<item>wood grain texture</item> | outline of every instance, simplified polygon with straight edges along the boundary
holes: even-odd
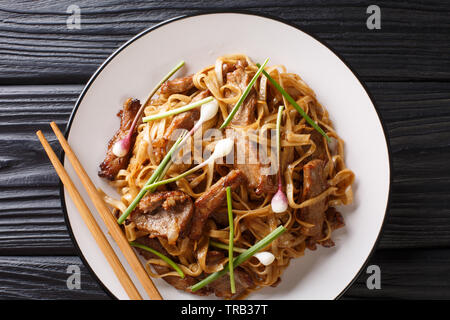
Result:
[[[9,257],[0,257],[0,300],[11,299],[48,299],[52,300],[61,299],[81,299],[85,300],[102,299],[109,299],[109,297],[96,282],[78,257],[66,256],[54,256],[50,257],[30,256],[13,256]],[[80,289],[68,289],[67,284],[67,279],[73,273],[67,273],[67,269],[69,265],[79,266],[80,270]]]
[[[64,127],[82,86],[66,86],[62,87],[48,86],[0,87],[0,216],[0,254],[12,254],[18,251],[22,254],[37,254],[36,250],[46,254],[74,254],[74,249],[64,222],[58,188],[58,178],[37,139],[35,132],[40,129],[44,131],[54,149],[59,150],[59,146],[56,142],[48,123],[53,120]]]
[[[373,3],[355,0],[339,1],[264,1],[250,0],[240,1],[220,0],[212,2],[204,1],[110,1],[106,2],[80,1],[75,3],[81,8],[81,29],[68,29],[66,23],[68,16],[66,9],[74,2],[70,0],[59,1],[39,1],[39,6],[33,1],[14,1],[0,6],[0,84],[84,83],[104,60],[116,49],[134,35],[164,20],[182,15],[202,12],[206,10],[247,10],[254,13],[267,14],[284,19],[306,31],[315,34],[342,55],[366,81],[443,80],[450,80],[450,23],[448,19],[450,12],[450,3],[435,1],[379,1],[375,3],[382,8],[382,30],[368,30],[366,26],[366,8]]]
[[[343,297],[345,299],[367,299],[371,298],[390,299],[412,299],[416,298],[437,299],[450,299],[450,279],[441,275],[450,273],[450,249],[437,249],[435,250],[380,250],[369,260],[369,265],[375,264],[379,266],[381,271],[381,290],[369,290],[366,285],[367,278],[371,275],[365,269]],[[96,282],[78,257],[66,256],[12,256],[8,257],[0,257],[0,299],[111,299]],[[70,264],[80,266],[81,276],[81,290],[68,290],[66,282],[68,277],[67,268]]]
[[[381,289],[368,290],[366,282],[372,272],[368,273],[364,270],[356,281],[346,293],[343,298],[348,299],[444,299],[450,299],[450,278],[445,276],[450,272],[450,249],[420,250],[415,249],[413,250],[384,250],[378,251],[370,260],[369,265],[375,264],[380,267],[381,275]]]
[[[450,109],[450,83],[368,83],[369,90],[373,95],[388,130],[393,154],[393,179],[391,208],[380,244],[380,248],[446,247],[450,245],[450,196],[447,192],[450,188],[450,138]],[[37,129],[45,130],[51,143],[56,147],[55,138],[49,131],[48,123],[55,118],[63,129],[82,86],[22,86],[0,87],[0,164],[0,215],[0,254],[76,254],[64,223],[59,197],[57,176],[34,135]]]

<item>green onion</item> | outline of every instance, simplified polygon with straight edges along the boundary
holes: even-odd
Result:
[[[186,63],[184,61],[180,61],[169,73],[165,75],[161,81],[155,86],[148,96],[142,107],[143,108],[145,107],[152,97],[161,86],[164,82],[165,82],[177,71]]]
[[[268,57],[264,62],[262,66],[257,65],[259,68],[255,75],[250,82],[234,107],[219,129],[221,129],[225,128],[232,120],[234,116],[240,107],[241,105],[248,95],[252,87],[261,73],[261,72],[265,72],[263,70],[268,61]]]
[[[212,154],[209,158],[195,167],[177,176],[164,180],[153,183],[145,186],[144,189],[147,190],[151,189],[154,190],[158,187],[162,185],[174,182],[183,178],[198,170],[219,158],[223,157],[230,153],[234,145],[233,139],[226,138],[219,141],[215,146],[214,152]]]
[[[135,116],[127,135],[122,139],[116,142],[113,146],[112,151],[115,156],[119,157],[123,157],[128,153],[131,146],[131,140],[136,127],[141,116],[145,108],[145,107],[152,97],[164,82],[169,78],[179,69],[184,65],[184,61],[181,61],[156,85],[148,96],[145,101],[141,106]]]
[[[243,263],[252,257],[256,253],[267,246],[269,244],[284,232],[287,230],[284,226],[280,226],[268,235],[254,245],[238,256],[233,260],[233,268],[234,268]],[[222,270],[211,274],[207,277],[201,281],[192,286],[191,289],[194,292],[202,288],[212,282],[216,280],[225,274],[226,274],[229,268],[229,264],[226,264]]]
[[[164,185],[170,183],[175,182],[189,175],[194,172],[199,168],[197,167],[195,167],[181,174],[171,178],[164,180],[155,182],[151,184],[147,185],[145,185],[143,189],[146,190],[155,189],[162,185]]]
[[[328,142],[330,142],[331,141],[327,134],[323,131],[323,129],[318,126],[317,123],[312,120],[296,102],[271,76],[265,71],[263,70],[262,72],[267,78],[275,87],[288,101],[302,116],[308,123],[322,135],[325,137]],[[258,68],[260,65],[257,63]]]
[[[227,250],[229,249],[229,246],[223,243],[210,240],[210,245],[217,248]],[[246,251],[246,249],[235,247],[233,245],[233,251],[235,252],[242,253]]]
[[[278,190],[271,200],[271,207],[273,212],[277,213],[281,213],[286,211],[288,207],[288,200],[282,189],[281,166],[280,158],[281,152],[281,123],[284,106],[279,106],[276,124],[276,140],[277,154],[278,176]]]
[[[235,285],[234,272],[233,261],[233,257],[234,235],[234,225],[232,207],[232,203],[231,188],[229,185],[226,189],[227,201],[227,205],[229,224],[229,246],[228,251],[229,261],[228,266],[229,264],[229,271],[230,281],[231,293],[235,293],[236,292]]]
[[[184,134],[177,139],[175,143],[163,159],[152,175],[146,183],[145,186],[149,185],[162,178],[165,171],[166,167],[171,159],[172,156],[175,151],[178,150],[178,146],[179,146],[184,137]],[[139,202],[149,190],[144,187],[139,193],[133,201],[119,218],[118,221],[117,219],[118,224],[122,224],[129,215],[132,212]]]
[[[139,243],[135,242],[130,242],[130,245],[141,249],[145,250],[154,254],[160,258],[172,267],[181,277],[181,278],[185,278],[185,274],[184,273],[178,265],[172,260],[166,256],[155,250],[149,247]]]
[[[175,182],[189,175],[199,169],[198,166],[195,167],[181,174],[171,178],[164,180],[155,182],[151,184],[147,185],[144,186],[143,190],[154,190],[160,186],[163,185],[170,183]]]
[[[143,118],[143,122],[147,122],[160,119],[174,115],[187,111],[212,101],[214,97],[208,97],[203,99],[187,105],[179,108],[173,109],[168,111],[153,115],[149,116]]]
[[[279,166],[280,166],[280,162],[281,146],[281,127],[282,115],[284,107],[285,106],[280,106],[278,110],[277,118],[276,123],[276,134],[277,160]]]

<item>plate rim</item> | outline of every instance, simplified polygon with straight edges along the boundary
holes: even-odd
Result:
[[[361,274],[367,264],[378,246],[385,229],[385,225],[390,207],[391,203],[392,185],[392,161],[390,139],[384,120],[376,105],[375,100],[369,91],[366,85],[361,79],[360,75],[351,67],[347,61],[328,44],[313,33],[304,31],[296,25],[282,18],[264,13],[257,13],[247,10],[202,10],[201,12],[186,14],[167,19],[138,33],[123,44],[106,58],[89,79],[77,99],[66,126],[64,134],[65,138],[68,139],[73,121],[77,111],[85,95],[91,86],[104,69],[119,53],[125,49],[135,41],[153,31],[167,24],[181,20],[198,16],[217,14],[238,14],[247,15],[274,20],[294,28],[308,35],[331,51],[352,73],[363,88],[372,104],[378,117],[384,135],[388,156],[388,167],[389,171],[388,188],[388,195],[383,219],[379,229],[377,237],[372,247],[365,260],[358,271],[352,279],[347,285],[333,300],[337,300],[341,298]],[[64,187],[63,183],[59,180],[59,193],[65,224],[70,236],[72,242],[81,260],[93,279],[98,283],[103,290],[110,298],[118,300],[118,299],[101,280],[93,270],[84,255],[74,235],[68,214],[65,199]],[[65,151],[61,149],[59,158],[64,167]]]

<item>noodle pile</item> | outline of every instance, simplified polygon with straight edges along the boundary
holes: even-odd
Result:
[[[254,85],[257,92],[257,117],[255,122],[247,126],[238,126],[231,124],[227,127],[259,143],[271,141],[267,133],[275,129],[278,105],[286,105],[281,130],[281,143],[280,166],[284,187],[289,203],[288,209],[282,213],[273,213],[270,203],[273,194],[256,195],[245,183],[232,193],[235,235],[234,246],[247,249],[281,225],[286,227],[287,231],[264,249],[275,255],[275,261],[266,267],[253,257],[241,266],[251,277],[256,286],[253,290],[277,284],[283,271],[287,268],[291,259],[302,256],[307,247],[306,236],[302,234],[302,228],[312,226],[299,218],[301,209],[327,198],[329,207],[349,204],[353,201],[352,186],[354,178],[352,171],[346,168],[344,160],[344,143],[334,129],[327,111],[317,100],[313,91],[298,75],[287,72],[283,65],[275,65],[265,69],[297,102],[302,108],[331,138],[331,143],[319,134],[319,141],[326,150],[327,157],[325,169],[329,188],[319,195],[306,201],[301,201],[303,182],[303,167],[311,158],[318,146],[312,137],[315,131],[305,120],[262,75]],[[194,84],[197,90],[191,95],[173,94],[169,96],[159,95],[148,103],[144,111],[145,116],[181,107],[189,103],[202,90],[208,89],[219,104],[219,113],[203,125],[203,133],[212,128],[218,128],[228,115],[227,104],[236,104],[242,92],[240,88],[223,80],[222,69],[223,64],[234,64],[241,60],[247,61],[245,72],[253,76],[259,68],[246,55],[220,56],[214,64],[201,70],[194,75]],[[137,195],[165,155],[152,147],[152,142],[163,136],[172,119],[170,117],[138,125],[137,136],[128,167],[120,172],[112,183],[122,197],[118,200],[105,195],[106,201],[113,207],[118,215],[122,214]],[[227,256],[213,263],[208,262],[208,252],[217,249],[210,246],[209,240],[228,244],[229,228],[219,227],[213,219],[209,219],[203,235],[198,241],[180,237],[174,245],[169,245],[166,239],[159,237],[159,242],[174,259],[186,275],[196,277],[221,270],[228,260]],[[195,200],[232,169],[232,165],[222,161],[205,167],[168,188],[181,190]],[[216,141],[226,136],[224,132],[222,137],[203,137],[201,144],[187,143],[194,150],[190,155],[192,164],[173,164],[167,172],[165,178],[174,177],[203,161],[202,150],[212,150]],[[160,275],[152,270],[151,265],[168,266],[163,260],[154,258],[147,261],[147,270],[152,277],[180,276],[174,270]],[[145,232],[137,230],[133,222],[128,221],[124,228],[129,241],[145,236]],[[317,243],[331,239],[330,223],[326,221],[329,232]],[[226,206],[220,212],[226,214]]]

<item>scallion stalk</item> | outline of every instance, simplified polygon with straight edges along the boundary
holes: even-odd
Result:
[[[268,235],[264,238],[259,241],[254,245],[238,256],[233,260],[233,266],[234,268],[243,263],[252,257],[256,253],[265,247],[287,230],[284,226],[280,226]],[[192,286],[191,289],[194,292],[202,288],[212,282],[216,280],[227,273],[229,269],[229,264],[226,264],[222,270],[211,274],[207,277],[201,281]]]
[[[188,111],[202,105],[212,101],[214,97],[208,97],[203,99],[187,105],[179,108],[174,109],[164,112],[153,115],[148,116],[143,118],[143,122],[148,122],[164,118],[184,112]]]
[[[297,103],[272,77],[264,70],[262,70],[262,72],[267,78],[275,87],[302,116],[310,125],[322,135],[325,137],[328,142],[330,142],[331,141],[327,134],[326,134],[320,126],[311,119]],[[258,68],[260,65],[257,63]]]
[[[113,146],[112,151],[115,156],[119,157],[123,157],[127,155],[130,150],[132,137],[139,120],[147,104],[160,87],[166,81],[177,71],[184,65],[184,61],[181,61],[167,74],[165,76],[152,90],[148,96],[145,101],[141,106],[135,116],[128,133],[124,138],[116,142]]]
[[[261,251],[254,254],[253,257],[257,258],[262,264],[267,265],[272,264],[273,260],[268,263],[269,259],[274,258],[273,254],[268,251]],[[210,240],[209,244],[213,247],[215,247],[221,249],[228,250],[229,246],[226,244],[219,242],[211,240]],[[236,252],[241,253],[245,252],[246,249],[234,247],[233,245],[233,251]],[[271,255],[272,257],[269,256]]]
[[[229,249],[229,246],[226,244],[219,242],[211,240],[210,241],[210,245],[217,248],[227,250]],[[235,247],[233,245],[233,251],[235,252],[242,253],[246,251],[246,249]]]
[[[148,190],[154,190],[159,186],[177,181],[183,178],[200,169],[219,158],[221,158],[229,154],[233,148],[234,144],[233,140],[227,138],[219,141],[215,146],[213,154],[206,160],[195,167],[177,176],[164,180],[153,183],[145,186],[143,189]]]
[[[164,82],[165,82],[177,71],[182,67],[183,67],[185,63],[184,61],[180,61],[170,72],[163,77],[160,81],[152,90],[146,99],[142,107],[143,108],[146,106],[151,99],[153,95],[154,95]]]
[[[281,160],[280,162],[281,154],[281,123],[284,106],[280,106],[278,112],[276,124],[276,138],[277,154],[278,176],[278,191],[273,197],[271,201],[271,206],[273,211],[277,213],[281,213],[286,211],[288,207],[288,200],[282,189],[281,166]]]
[[[231,188],[229,185],[226,189],[227,202],[227,206],[229,225],[229,246],[228,251],[229,261],[228,266],[229,264],[229,271],[230,281],[231,293],[235,293],[236,291],[235,286],[234,271],[233,262],[234,258],[233,258],[234,236],[234,224],[232,208],[232,203]]]
[[[117,221],[120,225],[123,223],[132,211],[133,211],[140,201],[149,190],[144,187],[153,183],[162,178],[162,174],[165,170],[166,167],[171,159],[173,154],[178,148],[180,144],[184,137],[182,134],[176,141],[172,147],[163,159],[152,175],[149,179],[136,197],[133,201],[119,218]]]
[[[284,106],[280,106],[278,110],[277,118],[276,123],[276,138],[277,156],[278,166],[281,166],[280,157],[281,159],[281,127],[282,115],[284,108]]]
[[[181,277],[181,278],[185,278],[185,274],[184,273],[178,265],[172,260],[166,256],[159,252],[155,250],[154,249],[139,243],[133,241],[129,243],[131,246],[139,248],[145,250],[154,254],[160,258],[172,267]]]
[[[220,128],[221,129],[225,128],[232,120],[234,116],[248,95],[250,91],[257,79],[260,75],[268,61],[268,57],[264,62],[262,66],[258,65],[258,70],[250,82],[234,107],[228,116],[223,123]]]
[[[197,166],[177,176],[164,180],[155,182],[144,186],[143,190],[149,190],[158,188],[159,186],[175,182],[189,175],[199,169],[199,166]]]

